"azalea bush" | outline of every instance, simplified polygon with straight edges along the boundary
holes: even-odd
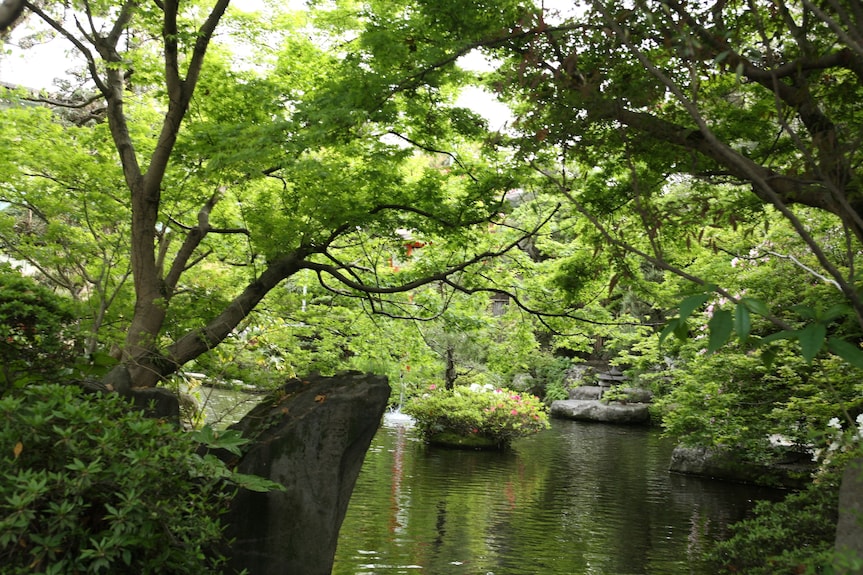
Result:
[[[235,437],[219,438],[209,428],[195,434],[183,433],[172,426],[144,416],[118,395],[89,396],[73,385],[29,385],[18,392],[0,397],[0,563],[0,573],[11,575],[38,573],[55,574],[87,573],[194,574],[218,572],[223,562],[221,551],[226,546],[221,518],[238,486],[265,491],[275,486],[262,478],[234,473],[212,455],[198,455],[199,442],[233,450],[245,440]]]
[[[447,434],[468,438],[475,437],[477,446],[483,442],[506,448],[514,439],[549,428],[548,415],[542,402],[535,396],[506,389],[475,385],[468,387],[461,386],[448,390],[432,385],[426,393],[409,401],[402,411],[415,418],[417,427],[426,438],[431,439],[441,434]]]

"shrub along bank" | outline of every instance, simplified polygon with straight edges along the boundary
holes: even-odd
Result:
[[[220,519],[238,485],[263,490],[271,486],[256,478],[231,473],[216,457],[195,454],[202,434],[191,434],[132,410],[126,400],[115,394],[100,396],[86,394],[74,386],[34,385],[0,398],[0,563],[4,575],[40,573],[195,574],[218,572],[224,560],[219,550],[224,543]],[[236,438],[218,438],[210,430],[202,437],[224,448],[242,442]]]

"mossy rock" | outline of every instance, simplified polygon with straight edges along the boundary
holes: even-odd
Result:
[[[494,439],[478,434],[463,434],[444,431],[427,436],[427,441],[432,445],[461,449],[491,450],[506,448]]]

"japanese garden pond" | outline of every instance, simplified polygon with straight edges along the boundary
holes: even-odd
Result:
[[[667,471],[673,444],[651,429],[555,420],[550,430],[516,441],[509,452],[467,451],[425,446],[414,429],[401,418],[387,417],[369,449],[341,530],[333,575],[423,574],[428,575],[709,575],[698,559],[705,540],[725,535],[728,524],[742,517],[758,498],[777,498],[777,491],[672,474]]]

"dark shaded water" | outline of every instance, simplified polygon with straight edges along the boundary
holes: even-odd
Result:
[[[775,498],[777,492],[667,473],[672,445],[653,430],[555,420],[551,430],[517,441],[509,453],[449,450],[424,446],[413,429],[388,418],[376,436],[364,464],[341,531],[333,575],[421,574],[426,575],[710,575],[697,560],[705,539],[722,536],[726,525],[742,516],[756,498]]]

